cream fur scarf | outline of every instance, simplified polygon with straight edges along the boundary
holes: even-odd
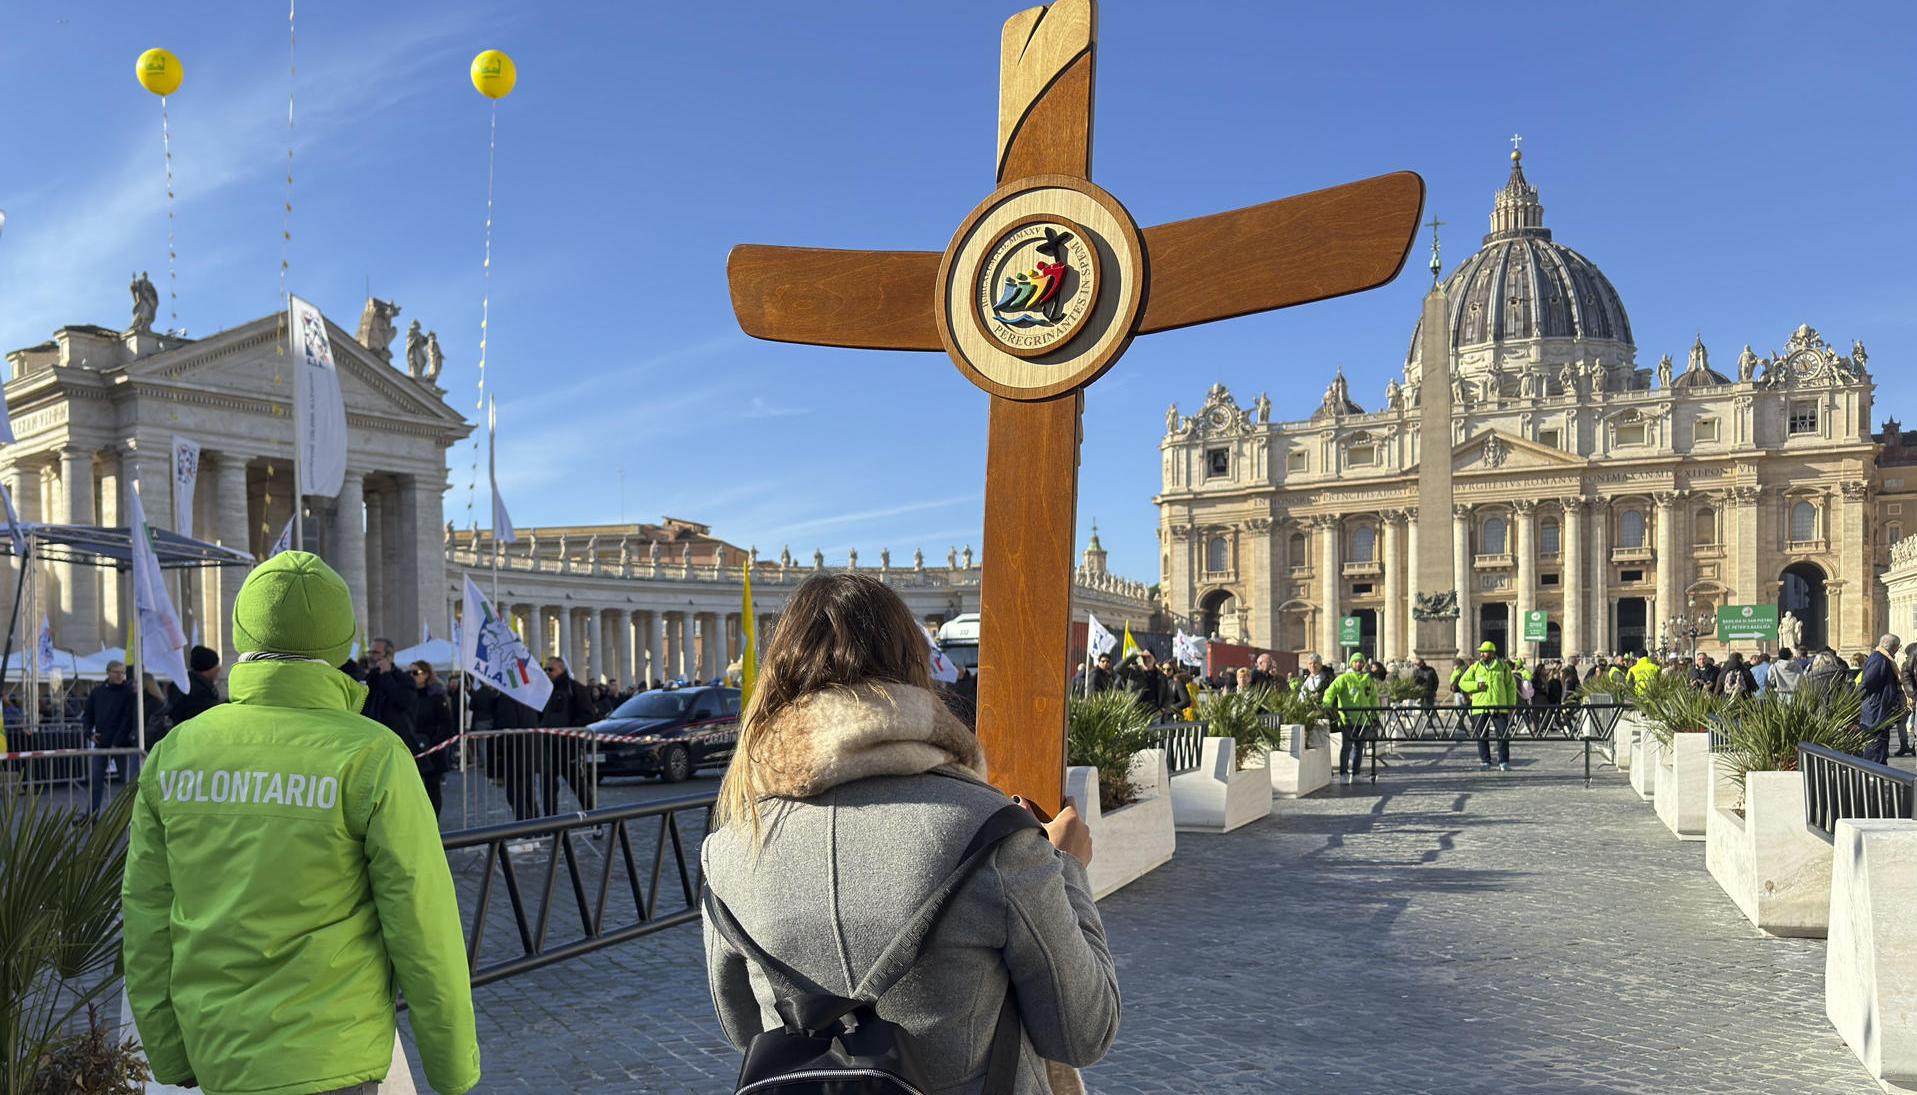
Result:
[[[905,684],[881,683],[808,694],[774,715],[753,755],[758,793],[779,797],[807,798],[848,782],[879,776],[920,774],[942,766],[956,765],[985,780],[987,763],[977,737],[930,691]],[[1047,1060],[1047,1074],[1053,1095],[1084,1095],[1085,1089],[1076,1069]]]
[[[772,717],[753,753],[758,793],[780,797],[807,798],[845,783],[878,776],[920,774],[945,765],[957,765],[984,780],[987,762],[977,739],[931,691],[903,684],[881,683],[812,693],[802,697]]]

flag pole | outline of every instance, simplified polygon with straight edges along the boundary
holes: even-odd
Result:
[[[498,521],[498,492],[496,474],[496,399],[488,394],[488,446],[489,486],[491,491],[493,512],[490,520],[491,564],[491,599],[496,607],[499,603],[499,561],[500,547]]]
[[[140,567],[136,565],[137,549],[132,538],[147,535],[144,523],[129,522],[129,575],[133,606],[132,625],[129,631],[129,660],[132,664],[131,678],[136,694],[136,726],[137,744],[142,758],[146,752],[145,696],[144,683],[144,644],[140,642]],[[131,483],[131,489],[136,495],[140,494],[140,483],[136,474]]]
[[[294,432],[292,489],[291,493],[293,509],[293,532],[291,548],[304,551],[302,511],[303,501],[301,474],[302,459],[300,449],[300,426],[303,402],[300,398],[302,365],[296,353],[294,363],[295,373],[292,398],[293,408],[292,424]],[[298,338],[296,319],[292,313],[290,294],[285,294],[285,305],[287,309],[287,328],[290,338]]]

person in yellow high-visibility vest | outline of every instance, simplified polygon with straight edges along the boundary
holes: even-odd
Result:
[[[1469,696],[1477,721],[1478,745],[1482,771],[1491,768],[1491,736],[1497,737],[1499,770],[1509,770],[1509,730],[1511,714],[1517,700],[1517,687],[1509,664],[1498,658],[1496,643],[1486,640],[1478,648],[1479,657],[1460,677],[1458,687],[1461,694]]]

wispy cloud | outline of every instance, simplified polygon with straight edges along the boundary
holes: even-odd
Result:
[[[808,532],[871,521],[879,521],[914,513],[929,511],[978,501],[982,495],[976,493],[839,514],[791,523],[773,530],[775,538],[784,539],[801,532]]]

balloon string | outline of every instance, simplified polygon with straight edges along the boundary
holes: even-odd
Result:
[[[163,148],[165,163],[165,179],[167,202],[168,232],[168,267],[170,322],[169,333],[179,328],[177,313],[177,268],[175,190],[173,175],[173,159],[170,146],[170,125],[166,97],[161,95]]]
[[[489,314],[492,234],[494,211],[494,175],[496,158],[497,100],[492,103],[489,127],[488,162],[484,232],[484,255],[482,267],[482,317],[479,344],[477,394],[475,421],[483,417],[486,407],[486,372],[489,336]],[[479,459],[479,431],[473,433],[471,474],[469,479],[468,522],[476,537],[477,528],[475,507],[477,474]]]
[[[289,0],[288,16],[289,80],[287,119],[287,163],[283,204],[279,272],[279,307],[277,323],[278,333],[273,381],[276,386],[284,383],[283,369],[288,331],[290,250],[293,185],[296,64],[296,0]],[[270,460],[266,466],[266,487],[260,530],[262,542],[274,534],[271,526],[272,488],[274,465]],[[300,503],[297,482],[293,486],[293,504],[297,508]]]

